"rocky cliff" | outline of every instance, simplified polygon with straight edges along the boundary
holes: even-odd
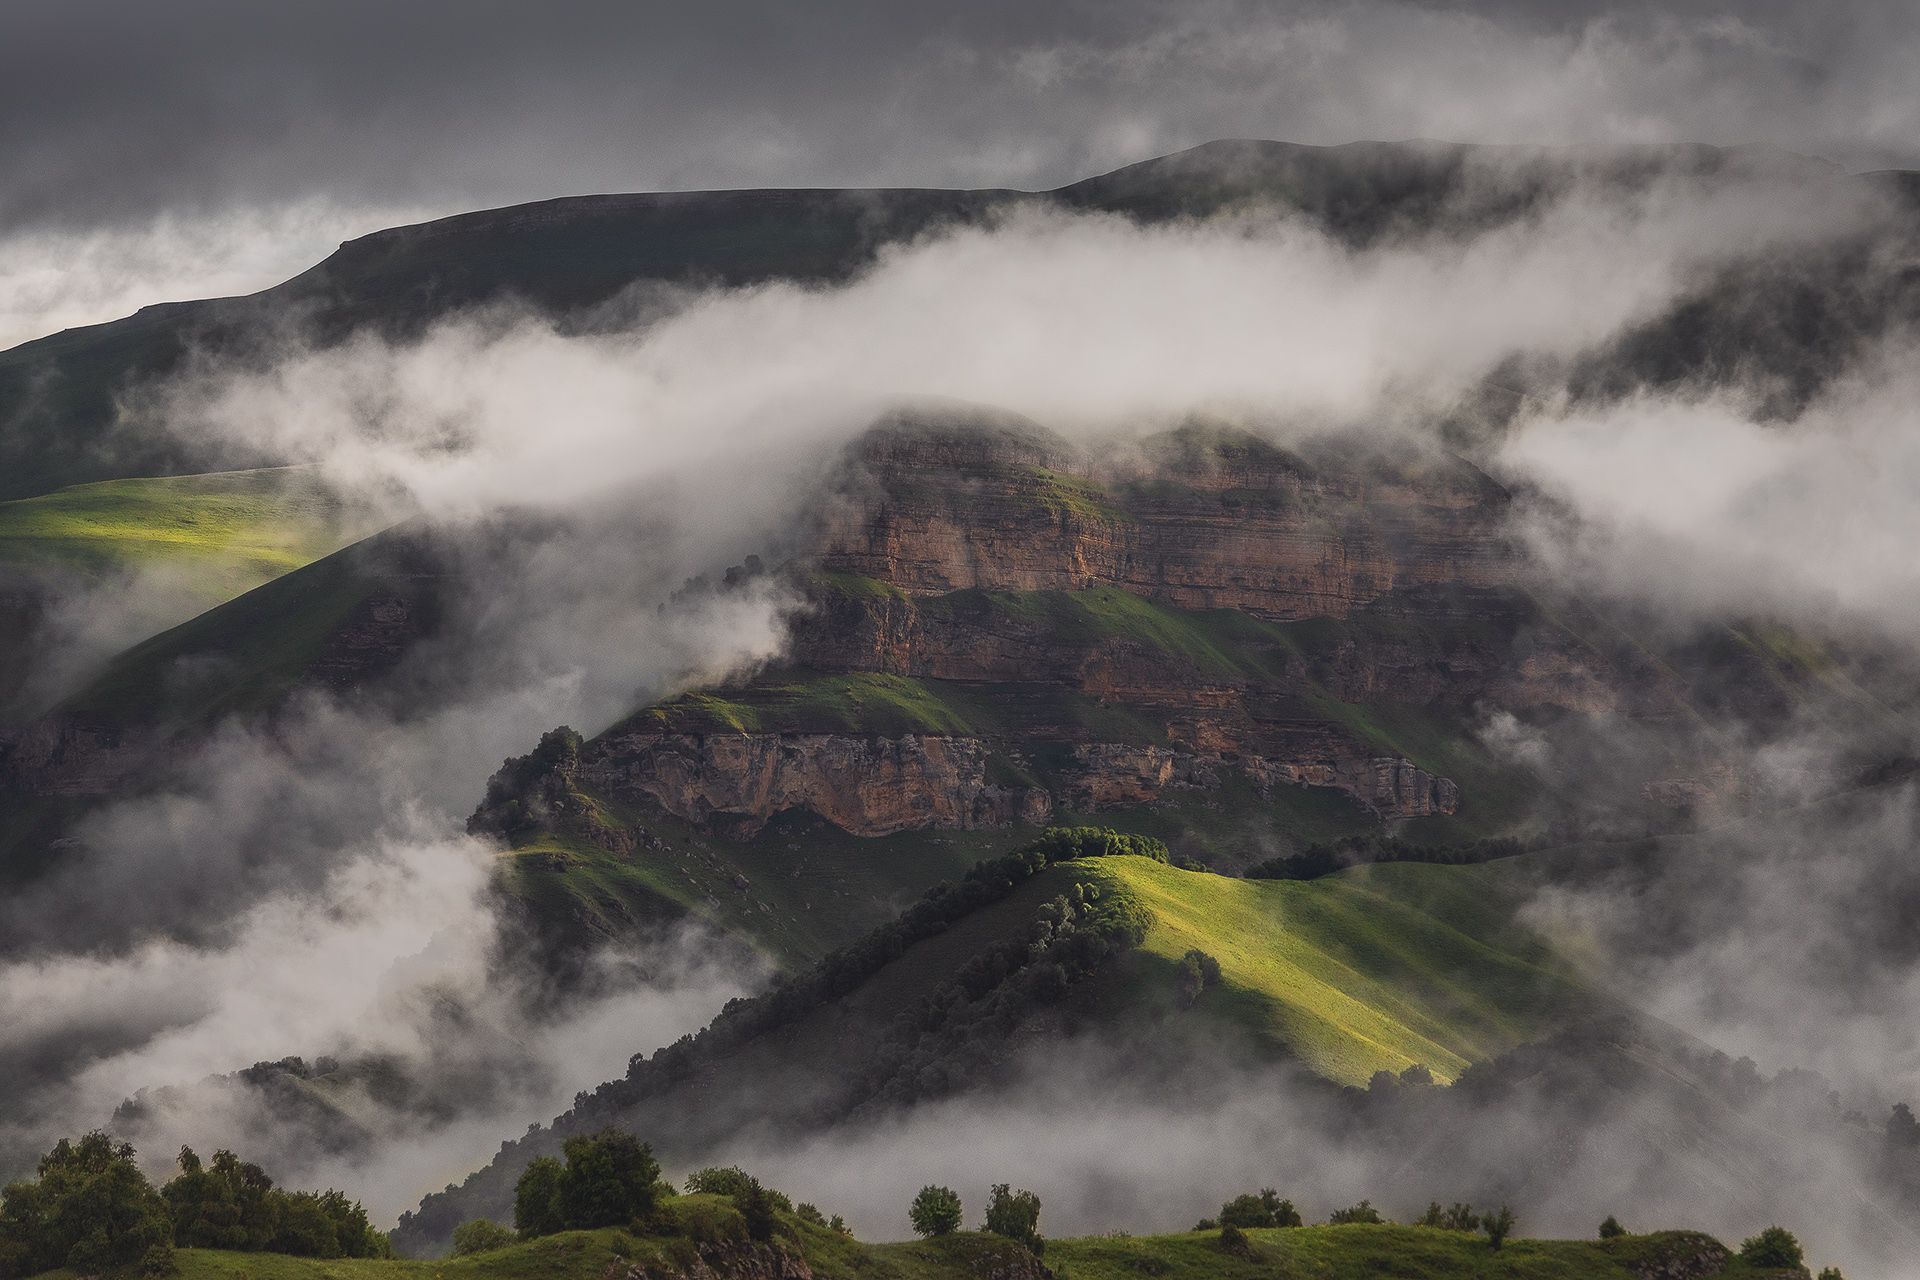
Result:
[[[1252,436],[1195,428],[1148,440],[1122,457],[1091,462],[1033,425],[984,414],[969,420],[893,420],[850,449],[838,483],[818,507],[811,545],[786,568],[810,599],[784,666],[732,687],[695,693],[644,710],[583,747],[577,777],[588,789],[743,839],[783,812],[808,811],[855,835],[1044,822],[1053,815],[1152,806],[1184,794],[1205,796],[1238,777],[1262,795],[1277,787],[1330,788],[1386,821],[1456,813],[1463,790],[1440,763],[1446,750],[1413,751],[1368,711],[1376,706],[1460,733],[1489,706],[1547,712],[1614,712],[1629,698],[1662,700],[1657,675],[1631,670],[1545,617],[1521,588],[1522,567],[1504,535],[1509,495],[1488,476],[1450,457],[1350,439],[1283,449]]]

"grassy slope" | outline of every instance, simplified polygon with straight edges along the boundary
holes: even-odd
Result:
[[[1221,962],[1223,986],[1204,997],[1203,1004],[1335,1082],[1361,1085],[1377,1070],[1399,1071],[1418,1061],[1449,1081],[1467,1066],[1562,1027],[1597,1000],[1541,940],[1512,922],[1510,905],[1487,868],[1400,864],[1360,867],[1315,881],[1251,881],[1186,871],[1140,858],[1110,858],[1089,864],[1094,875],[1147,906],[1154,920],[1142,950],[1172,966],[1192,947],[1206,952]]]
[[[265,469],[172,477],[125,479],[78,485],[38,497],[0,503],[0,561],[60,567],[92,577],[133,569],[173,570],[198,612],[335,551],[347,541],[342,506],[307,473],[294,469]]]
[[[639,814],[605,798],[592,796],[615,823],[652,832],[664,845],[621,856],[567,834],[543,835],[501,856],[503,886],[550,928],[607,937],[690,916],[743,940],[782,968],[799,968],[890,920],[929,887],[1037,834],[1036,828],[906,832],[879,838],[855,837],[812,815],[782,815],[754,840],[736,843],[660,813]],[[1331,788],[1279,787],[1263,799],[1244,780],[1228,779],[1216,793],[1183,795],[1173,803],[1135,810],[1055,815],[1061,825],[1099,825],[1165,839],[1176,852],[1204,861],[1223,848],[1245,860],[1270,854],[1272,839],[1321,840],[1372,828],[1372,816]]]
[[[368,597],[382,590],[424,596],[431,588],[431,567],[414,564],[406,540],[390,533],[365,539],[292,571],[118,654],[98,678],[63,703],[64,710],[127,725],[206,723],[223,714],[264,709],[301,681],[336,630]]]
[[[1056,1272],[1076,1280],[1133,1280],[1145,1274],[1171,1280],[1212,1280],[1216,1277],[1282,1277],[1318,1280],[1345,1280],[1386,1275],[1436,1280],[1638,1280],[1644,1261],[1685,1240],[1676,1233],[1616,1239],[1612,1242],[1514,1239],[1494,1254],[1481,1235],[1394,1225],[1351,1225],[1251,1230],[1252,1257],[1233,1256],[1220,1249],[1215,1232],[1165,1236],[1069,1239],[1049,1242],[1046,1258]],[[1736,1262],[1704,1279],[1761,1275]]]
[[[1359,867],[1315,881],[1248,881],[1129,857],[1067,864],[962,930],[960,953],[945,939],[937,965],[922,966],[911,951],[886,979],[893,984],[938,983],[977,941],[982,947],[1062,887],[1061,875],[1090,876],[1144,904],[1154,919],[1138,965],[1127,968],[1127,988],[1109,993],[1123,1017],[1170,1001],[1179,984],[1171,968],[1193,947],[1221,961],[1224,984],[1204,997],[1202,1010],[1337,1083],[1362,1084],[1377,1070],[1400,1071],[1418,1061],[1449,1081],[1468,1065],[1560,1028],[1598,1001],[1540,939],[1513,922],[1507,883],[1493,867],[1399,864]],[[920,887],[1013,842],[1005,832],[955,833],[931,861],[901,862],[849,837],[839,859],[808,849],[794,871],[816,882],[799,888],[777,868],[784,849],[767,848],[768,863],[745,892],[732,885],[730,874],[683,845],[667,858],[673,876],[640,871],[588,848],[568,850],[583,863],[564,876],[535,873],[527,864],[550,853],[507,854],[522,892],[580,895],[564,909],[605,912],[655,892],[740,935],[759,939],[775,961],[796,966],[853,919],[887,919]],[[836,915],[829,929],[821,885],[840,875],[872,892],[875,868],[887,868],[893,890]],[[635,895],[612,878],[658,876]]]
[[[1638,1280],[1646,1263],[1676,1246],[1684,1250],[1695,1240],[1675,1232],[1606,1242],[1514,1239],[1495,1255],[1481,1236],[1413,1227],[1359,1225],[1250,1231],[1251,1254],[1228,1254],[1212,1232],[1140,1237],[1114,1236],[1049,1240],[1045,1261],[1062,1280],[1135,1280],[1142,1275],[1178,1280],[1243,1277],[1247,1280],[1356,1280],[1390,1274],[1440,1280]],[[398,1280],[407,1277],[465,1280],[593,1280],[641,1266],[657,1276],[687,1274],[675,1242],[614,1229],[568,1233],[456,1259],[425,1261],[322,1260],[206,1250],[179,1250],[175,1255],[179,1280]],[[817,1227],[790,1221],[812,1273],[823,1280],[971,1280],[987,1274],[1026,1274],[1017,1244],[971,1231],[920,1243],[865,1244]],[[1699,1280],[1758,1280],[1763,1274],[1736,1262]],[[54,1272],[45,1280],[66,1280],[72,1273]]]

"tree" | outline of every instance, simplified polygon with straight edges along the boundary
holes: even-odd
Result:
[[[1753,1267],[1792,1268],[1804,1265],[1802,1248],[1793,1233],[1773,1224],[1744,1241],[1739,1252],[1742,1261]]]
[[[1479,1229],[1481,1222],[1479,1215],[1474,1213],[1470,1204],[1456,1202],[1449,1208],[1443,1210],[1439,1202],[1431,1202],[1416,1225],[1436,1229],[1464,1232],[1472,1232]]]
[[[1620,1224],[1616,1217],[1610,1215],[1599,1225],[1598,1234],[1600,1239],[1607,1240],[1622,1237],[1628,1234],[1627,1230]]]
[[[1329,1216],[1329,1224],[1334,1225],[1361,1224],[1381,1224],[1384,1220],[1382,1216],[1371,1204],[1369,1200],[1363,1199],[1355,1205],[1336,1211]]]
[[[1401,1071],[1399,1078],[1401,1084],[1407,1086],[1431,1086],[1435,1084],[1435,1079],[1430,1069],[1422,1063],[1416,1063]]]
[[[1195,1004],[1205,989],[1219,985],[1221,978],[1221,969],[1218,960],[1201,950],[1194,948],[1187,951],[1183,957],[1180,967],[1181,1000],[1184,1007],[1190,1007]]]
[[[1303,1220],[1291,1201],[1282,1199],[1273,1188],[1265,1188],[1256,1194],[1243,1194],[1223,1204],[1218,1221],[1244,1228],[1300,1227]]]
[[[1490,1247],[1495,1251],[1499,1251],[1516,1223],[1515,1215],[1509,1206],[1503,1205],[1499,1210],[1483,1215],[1480,1223],[1488,1236]]]
[[[474,1219],[458,1225],[452,1234],[452,1256],[460,1257],[504,1247],[514,1242],[516,1238],[513,1231],[489,1219]]]
[[[63,1267],[88,1275],[137,1269],[156,1272],[170,1269],[173,1231],[166,1204],[134,1163],[134,1149],[96,1130],[75,1141],[63,1139],[39,1161],[36,1181],[15,1183],[0,1191],[0,1275],[20,1276]]]
[[[1008,1184],[995,1184],[991,1189],[984,1227],[988,1232],[1024,1243],[1037,1254],[1043,1251],[1044,1245],[1039,1232],[1041,1201],[1036,1194],[1025,1190],[1013,1191]]]
[[[914,1231],[924,1237],[942,1236],[959,1230],[962,1219],[962,1203],[957,1193],[945,1187],[928,1184],[922,1188],[910,1205],[909,1218]]]
[[[1920,1149],[1920,1120],[1917,1120],[1911,1108],[1906,1103],[1896,1103],[1892,1108],[1885,1132],[1889,1145],[1897,1149]]]
[[[1816,1280],[1844,1280],[1842,1274],[1838,1268],[1833,1266],[1828,1266],[1821,1269]]]
[[[649,1147],[628,1131],[610,1126],[594,1134],[569,1137],[563,1145],[567,1168],[559,1190],[559,1208],[567,1230],[624,1225],[654,1208],[660,1168]]]
[[[566,1176],[565,1166],[553,1156],[540,1156],[531,1161],[516,1183],[514,1213],[514,1224],[521,1239],[529,1239],[565,1230],[565,1222],[560,1203],[560,1191]]]
[[[734,1197],[735,1206],[742,1215],[750,1238],[763,1242],[771,1240],[779,1225],[774,1194],[756,1179],[749,1178],[747,1185]]]
[[[216,1151],[210,1164],[204,1166],[192,1148],[183,1146],[177,1159],[178,1174],[161,1188],[161,1196],[168,1204],[176,1246],[249,1251],[266,1250],[278,1232],[285,1207],[270,1178],[258,1165],[241,1161],[231,1150]]]
[[[828,1219],[814,1204],[803,1202],[796,1206],[794,1211],[797,1218],[811,1225],[822,1227],[828,1227]]]

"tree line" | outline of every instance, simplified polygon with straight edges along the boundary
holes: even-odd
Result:
[[[188,1146],[180,1149],[175,1176],[156,1188],[136,1163],[134,1147],[96,1130],[77,1140],[62,1139],[38,1162],[35,1177],[0,1189],[0,1280],[10,1280],[62,1268],[89,1275],[170,1273],[174,1247],[267,1252],[328,1259],[392,1256],[387,1236],[372,1227],[362,1206],[338,1191],[310,1192],[280,1189],[261,1168],[221,1149],[206,1163]]]

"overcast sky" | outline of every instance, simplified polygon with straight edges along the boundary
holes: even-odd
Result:
[[[143,301],[260,286],[303,267],[341,238],[398,221],[573,192],[757,185],[1051,185],[1217,137],[1246,135],[1319,143],[1421,136],[1464,140],[1765,142],[1828,155],[1856,168],[1909,163],[1920,135],[1920,20],[1909,0],[1611,3],[1600,0],[1419,4],[1372,0],[1261,5],[1224,0],[943,0],[756,0],[691,4],[620,0],[274,0],[7,0],[0,20],[0,337]]]

